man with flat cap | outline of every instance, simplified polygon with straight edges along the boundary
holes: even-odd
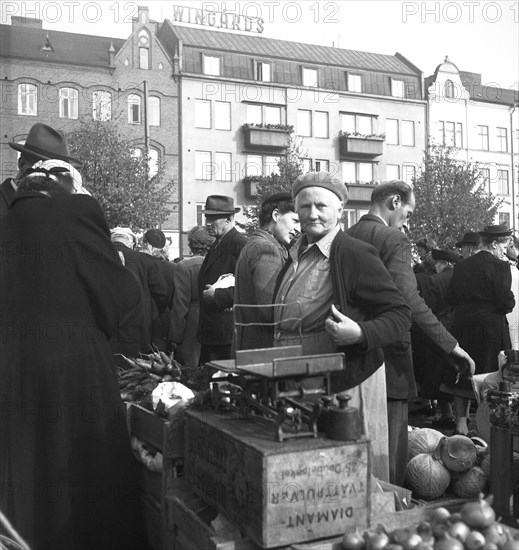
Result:
[[[236,267],[234,305],[236,336],[235,348],[239,350],[273,347],[273,310],[272,305],[275,285],[277,277],[288,257],[288,248],[290,244],[299,233],[299,222],[291,194],[287,192],[281,192],[268,197],[262,202],[259,213],[259,228],[252,233],[241,253]]]
[[[197,337],[201,345],[200,358],[200,365],[216,360],[230,359],[232,355],[232,345],[234,330],[234,324],[232,307],[234,302],[234,275],[238,258],[248,238],[236,231],[234,214],[239,212],[240,208],[235,208],[233,198],[221,195],[211,195],[207,197],[204,210],[207,230],[216,240],[205,257],[199,272],[198,285],[200,300],[200,313]],[[223,275],[228,276],[219,280]]]
[[[17,183],[21,178],[27,169],[31,168],[36,163],[41,160],[47,160],[54,159],[64,161],[78,167],[81,162],[69,155],[67,140],[62,133],[43,123],[36,123],[31,128],[24,144],[9,142],[9,146],[13,149],[21,152],[18,162],[18,172],[14,178],[7,178],[0,186],[0,219],[4,217],[12,202],[17,188]]]
[[[276,346],[303,344],[303,354],[345,353],[346,369],[332,376],[332,391],[337,392],[347,390],[352,397],[352,406],[359,408],[365,433],[372,440],[373,456],[373,473],[380,479],[389,480],[386,389],[382,347],[396,341],[400,341],[409,330],[410,322],[409,308],[381,261],[375,248],[344,233],[339,224],[347,198],[347,187],[328,172],[308,172],[294,183],[292,191],[303,234],[289,251],[289,258],[278,280],[275,302],[282,305],[274,310],[275,329],[274,342]],[[302,323],[293,320],[302,316]]]

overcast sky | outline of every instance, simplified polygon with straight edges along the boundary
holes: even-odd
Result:
[[[206,2],[186,0],[171,2],[143,0],[139,2],[107,0],[93,1],[84,0],[29,2],[3,0],[0,5],[2,23],[10,23],[10,14],[43,18],[43,28],[70,32],[127,38],[131,31],[131,18],[137,14],[137,5],[147,5],[150,9],[150,18],[155,20],[172,19],[174,5],[211,8],[264,18],[263,36],[268,37],[392,55],[399,52],[424,72],[424,76],[430,75],[446,56],[461,70],[482,73],[482,83],[507,88],[519,88],[519,1],[426,1],[355,0],[243,1],[224,1]]]

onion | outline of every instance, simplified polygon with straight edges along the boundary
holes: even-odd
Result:
[[[508,538],[508,534],[500,523],[494,523],[482,531],[487,543],[493,543],[499,546],[505,542]]]
[[[463,521],[469,525],[472,529],[483,529],[490,526],[495,522],[496,516],[494,511],[490,504],[480,497],[478,500],[466,503],[462,507],[460,511]]]
[[[443,436],[442,432],[429,428],[421,428],[410,431],[408,435],[408,454],[407,459],[408,461],[419,454],[424,453],[431,453],[435,450]]]
[[[434,546],[434,550],[464,550],[464,546],[462,542],[447,535],[445,535],[437,540]]]
[[[342,541],[342,546],[344,550],[365,550],[365,542],[361,534],[356,531],[353,532],[347,533],[343,536]]]
[[[473,466],[477,457],[477,450],[475,445],[468,437],[461,435],[455,435],[442,440],[440,452],[441,460],[447,469],[458,472],[465,471]]]
[[[448,530],[448,534],[454,538],[464,542],[470,532],[470,528],[467,524],[462,521],[453,523]]]
[[[383,550],[389,543],[389,537],[384,533],[377,533],[370,536],[367,541],[366,546],[366,550]]]
[[[450,474],[443,465],[429,454],[421,453],[410,460],[406,469],[406,479],[407,483],[412,490],[418,497],[426,499],[434,499],[440,497],[447,488],[450,482]]]
[[[465,548],[468,550],[480,550],[485,543],[486,542],[485,538],[481,532],[477,531],[471,531],[467,537],[465,541]]]
[[[487,484],[488,479],[483,469],[477,466],[474,466],[461,475],[462,476],[452,484],[452,491],[458,496],[462,498],[473,498],[478,496],[483,491]]]

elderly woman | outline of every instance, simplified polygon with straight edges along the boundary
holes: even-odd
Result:
[[[277,277],[288,257],[288,245],[299,233],[299,219],[290,193],[283,192],[272,195],[264,200],[260,207],[259,218],[260,227],[254,231],[242,250],[236,266],[235,281],[234,307],[236,328],[236,339],[235,346],[237,350],[273,347],[273,309],[272,305],[275,285]]]
[[[140,299],[140,289],[134,277],[121,263],[111,242],[107,223],[99,205],[91,196],[73,193],[80,188],[71,167],[43,164],[28,172],[21,181],[12,206],[0,225],[0,291],[2,339],[0,349],[0,401],[2,413],[0,435],[0,478],[3,489],[0,494],[0,507],[23,538],[36,550],[78,550],[96,548],[124,549],[144,547],[131,454],[125,420],[125,410],[121,401],[108,340],[117,329],[119,321]]]
[[[171,347],[176,348],[176,356],[178,360],[193,367],[199,366],[200,346],[196,336],[198,325],[200,308],[198,286],[198,275],[203,261],[215,239],[208,232],[204,227],[196,226],[188,232],[188,244],[193,256],[185,258],[176,264],[173,272],[174,290],[168,338]]]

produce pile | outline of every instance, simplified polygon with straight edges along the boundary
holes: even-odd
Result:
[[[517,550],[519,546],[518,533],[496,521],[495,512],[489,503],[482,499],[481,494],[479,499],[474,501],[465,503],[461,508],[459,513],[450,513],[445,507],[439,507],[433,510],[429,520],[408,528],[399,528],[389,532],[382,526],[361,533],[357,531],[346,533],[342,539],[342,546],[344,550]]]
[[[406,472],[406,484],[417,497],[427,500],[431,500],[441,497],[449,487],[456,496],[463,498],[474,498],[486,489],[488,482],[488,472],[481,467],[488,453],[488,448],[484,441],[475,438],[471,439],[463,435],[445,436],[440,432],[426,427],[409,432],[409,443],[408,462]]]

